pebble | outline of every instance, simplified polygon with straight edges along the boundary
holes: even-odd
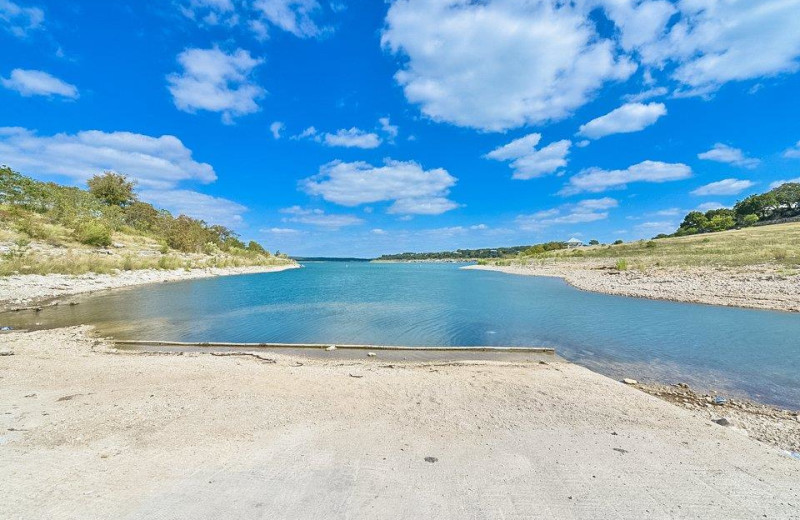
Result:
[[[719,425],[724,426],[729,426],[732,424],[728,419],[723,417],[723,418],[718,419],[711,421]]]
[[[377,356],[377,354],[373,352],[370,352],[366,355],[368,355],[368,357],[373,357]]]
[[[0,350],[0,356],[10,356],[14,355],[14,352],[11,350]]]
[[[634,385],[638,384],[638,381],[634,379],[626,378],[625,378],[621,381],[624,383],[628,385]]]
[[[337,349],[338,348],[334,345],[330,345],[324,350],[329,351],[333,351]]]

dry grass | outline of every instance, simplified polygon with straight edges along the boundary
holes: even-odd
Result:
[[[216,250],[213,254],[183,253],[167,249],[155,238],[121,232],[114,233],[115,247],[106,249],[87,246],[75,241],[68,230],[58,225],[46,224],[38,220],[32,220],[23,225],[24,230],[9,226],[0,226],[0,276],[19,274],[59,274],[110,273],[117,271],[147,269],[187,269],[213,267],[238,267],[288,264],[290,259],[246,253],[236,255]]]
[[[555,251],[532,257],[519,256],[514,263],[556,262],[587,263],[606,262],[610,265],[625,264],[626,268],[645,269],[653,267],[690,267],[701,266],[738,267],[754,265],[772,265],[789,275],[800,266],[800,223],[788,223],[697,235],[627,243],[616,245],[602,245],[570,250]]]

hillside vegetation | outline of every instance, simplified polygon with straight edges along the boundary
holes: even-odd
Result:
[[[3,166],[0,172],[0,275],[27,274],[106,272],[151,268],[163,269],[213,267],[230,267],[283,264],[291,261],[281,255],[274,256],[257,242],[243,243],[232,230],[183,215],[175,217],[167,211],[158,209],[136,197],[133,183],[121,175],[110,173],[96,176],[89,180],[87,190],[34,180]]]
[[[633,268],[644,269],[652,267],[683,267],[706,266],[736,267],[769,264],[781,269],[795,270],[800,266],[800,223],[790,223],[751,227],[714,233],[689,235],[608,245],[601,245],[542,252],[534,254],[521,254],[511,258],[483,262],[509,265],[513,263],[559,262],[572,263],[602,263],[623,270]]]

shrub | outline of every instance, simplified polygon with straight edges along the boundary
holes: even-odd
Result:
[[[626,271],[628,268],[628,264],[626,260],[624,259],[618,259],[615,265],[616,269],[619,271]]]
[[[111,230],[101,222],[97,221],[88,221],[78,225],[75,230],[75,238],[80,242],[84,244],[102,247],[111,245]]]
[[[745,215],[742,219],[742,224],[745,226],[752,226],[759,222],[759,217],[755,214],[747,214],[749,215]]]
[[[646,242],[645,247],[649,249],[651,249],[656,248],[657,244],[652,240]]]
[[[623,244],[623,240],[619,239],[618,239],[613,242],[614,245],[619,245]]]

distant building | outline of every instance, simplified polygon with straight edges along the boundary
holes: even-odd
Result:
[[[574,237],[570,238],[567,242],[566,240],[567,247],[571,248],[580,247],[584,245],[584,243],[580,240]]]

